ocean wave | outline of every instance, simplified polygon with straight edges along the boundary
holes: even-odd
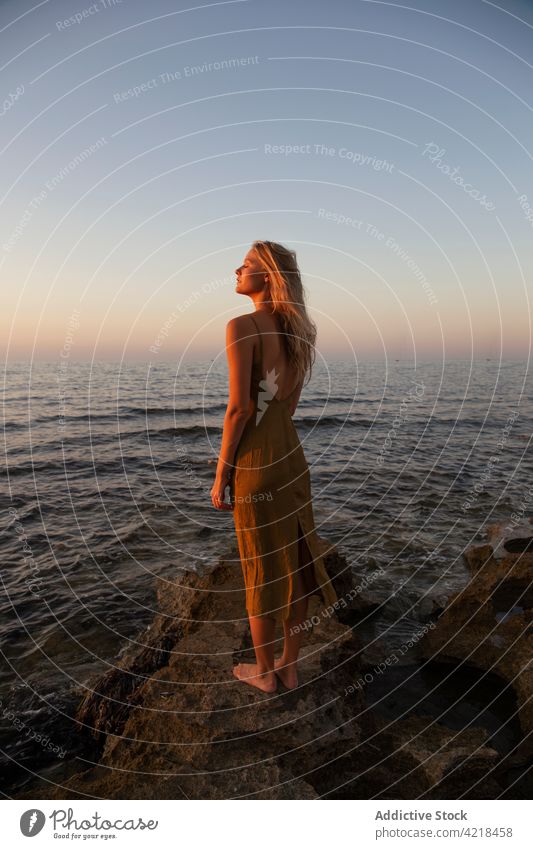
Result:
[[[146,416],[165,415],[183,416],[204,411],[208,411],[211,415],[214,412],[223,411],[227,408],[225,404],[198,404],[198,405],[181,408],[141,407],[132,407],[124,408],[121,412],[121,417],[126,416],[133,416],[142,415]]]
[[[150,407],[130,407],[120,408],[112,412],[87,411],[76,415],[67,414],[65,418],[66,424],[71,423],[88,422],[92,423],[118,421],[133,419],[140,417],[161,416],[172,416],[176,418],[185,417],[195,413],[200,414],[205,411],[211,413],[222,412],[226,409],[226,405],[218,404],[216,405],[199,405],[180,408]],[[56,409],[52,414],[38,416],[32,421],[31,425],[54,423],[58,421],[58,413]],[[27,423],[9,423],[5,424],[14,428],[21,428],[26,427]]]
[[[309,428],[316,427],[345,426],[354,427],[361,427],[368,428],[376,425],[376,421],[349,414],[351,415],[333,415],[318,417],[313,416],[307,417],[297,417],[293,419],[295,426],[301,426]]]
[[[5,421],[3,424],[4,429],[11,432],[31,428],[31,424],[26,421],[22,422],[10,421]]]
[[[222,423],[220,426],[208,425],[186,425],[179,427],[171,427],[152,429],[146,429],[128,432],[128,436],[132,436],[149,435],[151,439],[158,436],[190,434],[188,435],[213,434],[217,434],[222,432]]]

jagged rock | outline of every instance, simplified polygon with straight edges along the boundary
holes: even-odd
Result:
[[[351,567],[334,546],[325,539],[318,537],[319,549],[324,558],[328,572],[338,598],[338,604],[336,608],[336,614],[339,621],[351,625],[367,614],[378,608],[382,602],[382,598],[374,591],[372,586],[373,580],[379,579],[380,570],[379,568],[365,577],[357,578],[354,574]]]
[[[533,748],[533,669],[531,661],[533,656],[533,553],[526,552],[506,553],[498,559],[494,558],[492,545],[486,544],[469,548],[465,553],[465,559],[473,576],[464,589],[452,596],[433,630],[427,633],[420,644],[421,656],[447,662],[468,664],[480,670],[496,674],[513,689],[517,699],[519,719],[524,735],[521,751],[522,757],[532,756]],[[490,538],[500,544],[515,538],[514,533],[507,533],[504,525],[492,525],[489,529]]]
[[[378,714],[369,714],[363,723],[361,745],[354,754],[352,767],[357,766],[349,781],[350,771],[338,772],[341,777],[333,793],[332,787],[324,788],[330,798],[363,799],[415,799],[419,798],[452,799],[464,794],[464,798],[496,798],[501,792],[501,787],[489,773],[499,761],[499,753],[485,743],[489,733],[478,727],[456,731],[441,725],[428,715],[413,716],[390,723]]]
[[[519,521],[512,521],[506,524],[502,523],[496,523],[486,526],[486,531],[488,543],[492,549],[492,555],[496,561],[511,554],[533,553],[533,517]]]
[[[435,620],[442,612],[445,608],[447,602],[448,596],[441,593],[433,597],[429,596],[426,596],[418,600],[412,608],[421,621],[426,622]]]
[[[207,575],[186,573],[174,582],[158,581],[159,612],[151,626],[117,665],[100,678],[83,699],[76,718],[102,742],[100,762],[93,768],[66,777],[61,785],[33,787],[16,798],[208,799],[415,798],[498,798],[506,781],[498,751],[487,745],[488,730],[471,726],[459,731],[443,726],[430,715],[409,713],[391,721],[367,704],[364,691],[353,686],[365,667],[365,649],[352,629],[313,600],[308,614],[311,622],[301,654],[299,688],[267,695],[243,684],[231,676],[233,663],[253,657],[238,555],[232,561],[222,561]],[[352,577],[344,559],[323,540],[326,569],[336,582],[337,595],[353,591]],[[512,764],[522,769],[519,757]],[[439,626],[424,639],[433,637]]]
[[[305,777],[359,741],[359,726],[353,722],[353,701],[343,698],[344,690],[358,670],[360,648],[351,630],[323,611],[317,599],[313,599],[309,614],[315,625],[309,628],[301,657],[300,685],[296,690],[267,695],[241,684],[232,675],[232,666],[241,659],[253,659],[240,567],[222,562],[205,578],[189,573],[174,584],[160,581],[158,588],[160,611],[149,631],[139,642],[143,647],[121,659],[121,669],[111,669],[84,698],[76,717],[105,742],[99,766],[69,779],[52,798],[72,798],[86,794],[103,798],[314,798],[316,793]]]

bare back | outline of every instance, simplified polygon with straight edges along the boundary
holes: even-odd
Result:
[[[288,365],[283,336],[276,316],[265,312],[256,310],[253,314],[253,319],[261,334],[261,341],[257,335],[254,341],[254,362],[259,362],[261,353],[260,349],[262,340],[263,374],[274,371],[277,376],[276,382],[277,390],[275,398],[279,400],[283,400],[302,388],[303,379],[298,380],[296,370]]]

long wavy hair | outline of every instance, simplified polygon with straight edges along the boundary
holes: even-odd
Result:
[[[309,372],[308,381],[311,379],[312,369],[315,359],[315,342],[318,329],[307,313],[305,292],[298,266],[295,252],[278,243],[269,241],[255,241],[252,246],[269,279],[270,300],[279,319],[288,362],[295,368],[300,381]]]

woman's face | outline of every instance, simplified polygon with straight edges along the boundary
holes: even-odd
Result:
[[[261,265],[256,253],[252,247],[246,255],[241,266],[235,270],[237,281],[236,291],[243,294],[249,294],[262,291],[266,284],[265,271]]]

